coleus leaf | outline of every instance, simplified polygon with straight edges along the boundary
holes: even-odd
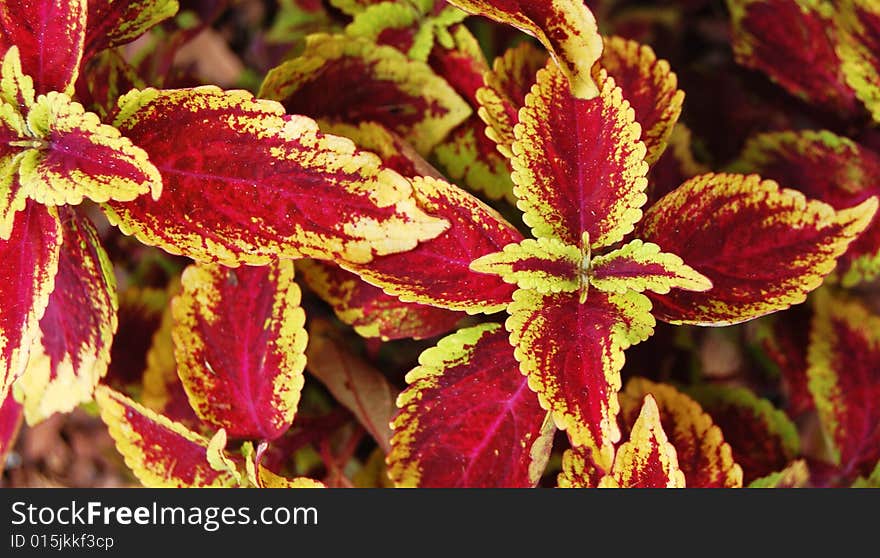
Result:
[[[849,0],[841,4],[841,12],[838,19],[842,36],[837,46],[837,51],[842,61],[841,68],[847,84],[854,90],[855,94],[864,104],[876,122],[880,122],[880,10],[874,1],[868,0]]]
[[[54,413],[69,412],[78,405],[92,400],[94,389],[107,372],[110,359],[110,349],[117,327],[117,305],[116,282],[109,258],[101,245],[97,231],[87,218],[79,217],[71,208],[59,208],[59,216],[62,224],[63,238],[54,288],[39,326],[39,334],[31,345],[28,365],[25,372],[13,385],[18,401],[23,402],[26,421],[32,425],[44,420]]]
[[[390,451],[391,430],[390,425],[395,409],[394,403],[398,392],[383,374],[355,355],[340,340],[333,336],[329,324],[320,320],[311,320],[309,330],[309,343],[306,353],[308,361],[308,371],[322,383],[340,404],[352,412],[367,432],[372,436],[384,453]]]
[[[678,464],[687,481],[687,486],[693,488],[738,488],[743,486],[743,469],[734,460],[731,446],[726,442],[722,431],[696,401],[671,386],[652,382],[643,378],[631,378],[620,398],[621,416],[625,424],[635,424],[644,398],[650,394],[659,409],[662,425],[677,453]]]
[[[45,95],[40,95],[29,109],[27,116],[27,126],[33,146],[22,155],[19,161],[20,184],[30,197],[45,205],[80,204],[85,196],[96,202],[105,202],[111,199],[118,201],[130,201],[142,194],[151,193],[153,200],[158,200],[162,190],[162,179],[158,171],[149,161],[146,153],[126,138],[115,128],[101,123],[96,114],[85,111],[83,107],[62,93],[50,92]]]
[[[582,283],[581,263],[584,259],[580,249],[562,242],[555,238],[540,238],[536,239],[526,239],[519,243],[506,245],[501,251],[478,258],[471,263],[471,269],[483,273],[499,275],[506,282],[517,285],[521,289],[530,289],[543,294],[580,291]]]
[[[342,35],[313,34],[307,38],[304,53],[269,71],[260,89],[259,97],[280,101],[289,113],[355,124],[366,121],[375,121],[400,134],[424,156],[455,127],[468,117],[471,110],[452,88],[425,63],[412,60],[393,48]],[[330,89],[337,91],[333,96],[325,93]]]
[[[749,485],[752,481],[783,469],[800,453],[800,442],[796,426],[782,411],[774,407],[770,401],[759,397],[749,389],[716,385],[704,385],[688,389],[686,393],[696,400],[723,432],[725,441],[732,449],[734,461],[742,467],[743,483]]]
[[[159,326],[153,334],[145,357],[146,365],[142,375],[141,403],[147,408],[173,421],[198,431],[204,429],[204,424],[193,409],[178,373],[173,337],[174,321],[170,300],[179,294],[181,287],[178,281],[173,281],[166,290],[167,302],[163,311]]]
[[[483,75],[485,86],[477,91],[476,97],[480,105],[477,113],[487,126],[486,135],[496,143],[497,150],[509,159],[513,157],[512,146],[516,138],[514,133],[515,127],[519,120],[519,110],[525,103],[526,98],[536,80],[538,71],[547,66],[548,54],[528,41],[524,41],[506,50],[503,55],[496,58],[491,71]]]
[[[89,61],[93,55],[104,49],[119,46],[134,40],[162,21],[175,15],[179,8],[179,0],[88,0],[88,13],[83,60]]]
[[[756,340],[767,363],[779,373],[784,394],[783,407],[788,415],[796,418],[814,409],[814,402],[807,386],[807,352],[812,319],[812,312],[809,305],[801,305],[778,314],[762,318],[754,325]]]
[[[331,263],[314,260],[302,260],[297,263],[297,269],[307,286],[332,307],[337,317],[345,323],[352,326],[359,335],[368,338],[379,338],[384,341],[405,338],[422,339],[449,332],[463,317],[462,313],[417,303],[406,303],[363,281],[358,276]]]
[[[712,283],[705,277],[683,262],[681,258],[674,254],[662,252],[659,246],[636,239],[616,250],[592,258],[590,265],[590,284],[600,290],[622,293],[630,289],[640,292],[649,291],[664,295],[674,288],[697,292],[707,291],[712,288]]]
[[[0,56],[14,46],[18,48],[25,72],[32,78],[35,91],[39,94],[54,91],[72,93],[74,84],[79,73],[86,33],[87,9],[87,0],[8,0],[0,4]]]
[[[370,151],[379,156],[385,166],[408,178],[413,178],[419,176],[431,176],[437,178],[442,178],[441,174],[420,155],[414,149],[404,138],[379,123],[371,121],[354,124],[323,120],[318,123],[323,133],[341,136],[351,139],[359,149]]]
[[[246,474],[249,481],[253,487],[260,488],[326,488],[326,485],[318,481],[305,477],[299,477],[291,479],[276,474],[264,466],[260,463],[262,456],[261,449],[265,452],[265,447],[254,450],[252,442],[245,442],[242,446],[242,454],[245,460]]]
[[[17,439],[19,430],[23,420],[23,409],[20,403],[16,401],[10,391],[0,402],[0,474],[1,476],[6,464],[7,456],[14,446]]]
[[[760,179],[758,175],[706,174],[691,179],[653,205],[639,224],[638,236],[652,242],[677,255],[712,282],[713,288],[701,294],[677,290],[665,295],[652,295],[654,316],[675,324],[721,325],[742,322],[804,302],[807,294],[821,284],[825,276],[833,270],[836,260],[869,224],[877,209],[877,198],[871,198],[857,206],[839,211],[822,202],[807,199],[799,192],[780,188],[774,181]]]
[[[170,299],[165,289],[130,283],[122,290],[118,291],[117,331],[114,337],[110,352],[110,362],[104,383],[122,392],[126,392],[135,385],[141,384],[142,376],[146,368],[146,356],[151,344],[152,338],[160,326],[164,312]]]
[[[880,458],[880,387],[880,317],[872,313],[857,300],[833,296],[825,290],[816,293],[808,357],[808,387],[814,399],[822,427],[831,442],[832,458],[844,477],[867,474]]]
[[[516,139],[512,147],[514,192],[519,199],[518,206],[524,213],[523,219],[537,237],[555,237],[570,245],[580,245],[583,233],[588,233],[592,248],[608,246],[622,239],[642,216],[641,207],[647,199],[644,190],[647,186],[644,144],[639,140],[640,128],[634,119],[634,112],[611,77],[602,79],[600,95],[588,101],[571,96],[566,78],[554,64],[538,72],[537,82],[528,96],[515,131]],[[589,147],[585,147],[583,138],[590,138]]]
[[[470,314],[495,312],[504,308],[510,300],[514,289],[499,278],[477,273],[469,268],[472,261],[486,254],[496,252],[504,246],[522,240],[521,234],[494,210],[469,193],[444,181],[426,177],[413,179],[414,194],[420,207],[428,214],[444,218],[451,225],[449,230],[429,242],[424,242],[408,252],[375,258],[369,265],[355,265],[343,262],[342,267],[358,274],[361,278],[406,302],[415,302],[456,310],[464,310]]]
[[[27,192],[22,188],[17,175],[18,166],[23,150],[9,145],[19,139],[24,127],[24,122],[11,105],[0,101],[0,147],[0,240],[8,240],[11,235],[16,213],[24,209],[28,199]]]
[[[513,357],[505,330],[498,324],[484,324],[461,330],[445,338],[419,356],[419,365],[407,374],[408,387],[398,398],[397,404],[400,410],[393,423],[392,449],[387,458],[388,473],[398,487],[535,487],[549,458],[554,429],[536,400]]]
[[[807,130],[764,133],[750,138],[737,161],[729,169],[736,172],[755,172],[784,186],[799,190],[809,197],[825,202],[837,209],[851,207],[880,192],[880,188],[875,182],[880,175],[880,156],[845,137],[839,136],[827,130]],[[848,287],[880,277],[880,225],[876,217],[871,224],[851,245],[838,261],[837,273],[843,286]]]
[[[756,479],[747,485],[748,488],[802,488],[808,486],[810,478],[810,473],[804,460],[798,460],[793,462],[788,466],[780,471],[775,472],[763,477]]]
[[[428,62],[434,72],[445,80],[464,99],[474,108],[478,107],[477,91],[484,86],[484,75],[489,69],[488,62],[478,40],[464,24],[456,24],[449,31],[450,44],[439,44],[431,51]],[[462,14],[457,8],[450,8]]]
[[[581,304],[578,293],[541,294],[530,290],[517,290],[508,309],[509,317],[505,324],[522,371],[529,379],[529,387],[537,393],[541,406],[551,412],[557,427],[566,431],[574,446],[588,446],[594,453],[593,461],[604,470],[609,470],[614,453],[614,444],[621,438],[616,419],[619,409],[617,394],[621,386],[620,371],[624,363],[624,350],[646,339],[652,334],[655,323],[648,297],[630,290],[624,294],[590,291],[587,304]]]
[[[680,469],[676,449],[669,441],[662,425],[657,404],[651,394],[646,394],[637,418],[630,432],[630,438],[617,449],[611,471],[599,480],[598,488],[685,488],[685,473]]]
[[[868,477],[859,477],[853,484],[853,488],[880,488],[880,461],[878,461],[877,465]]]
[[[732,22],[734,56],[738,63],[763,72],[792,94],[809,102],[828,106],[836,111],[852,116],[857,106],[855,93],[847,83],[843,72],[841,56],[837,47],[839,34],[835,24],[835,10],[832,4],[823,0],[727,0]]]
[[[173,487],[229,487],[238,485],[240,479],[226,468],[226,460],[216,443],[209,449],[211,441],[166,418],[148,409],[106,386],[99,386],[94,393],[103,419],[106,424],[119,452],[124,458],[127,465],[144,486],[152,488]]]
[[[294,268],[292,260],[281,260],[265,266],[230,268],[214,264],[192,264],[182,275],[182,292],[172,302],[174,325],[172,332],[179,375],[193,408],[202,419],[216,428],[223,428],[234,438],[273,440],[285,432],[293,421],[304,382],[305,350],[308,338],[304,328],[305,314],[300,305],[300,289],[294,281]]]
[[[133,91],[122,98],[113,124],[146,151],[162,175],[165,195],[158,202],[141,197],[129,203],[110,202],[103,207],[110,221],[147,244],[202,261],[261,264],[278,257],[314,257],[367,263],[375,256],[413,248],[419,240],[435,237],[449,226],[442,220],[425,215],[414,203],[410,182],[383,166],[375,155],[357,150],[350,140],[320,133],[315,122],[303,116],[285,116],[279,103],[255,99],[245,91],[225,91],[208,86],[193,89]],[[204,122],[213,123],[207,131]]]
[[[601,83],[600,68],[604,69],[622,90],[624,98],[629,102],[635,113],[635,119],[642,127],[641,139],[645,144],[647,150],[646,161],[652,165],[665,150],[667,141],[680,115],[685,93],[677,88],[677,77],[666,60],[659,59],[650,47],[621,37],[613,36],[604,39],[604,48],[598,65],[592,70],[597,83]]]
[[[59,264],[60,247],[63,239],[62,226],[58,219],[56,210],[28,202],[25,208],[15,214],[11,235],[8,240],[0,240],[0,261],[5,263],[0,268],[0,300],[6,301],[0,307],[0,397],[5,398],[13,382],[25,371],[31,344],[39,334],[39,323],[44,314],[55,284],[55,278]]]
[[[571,93],[578,99],[590,99],[598,95],[601,85],[593,81],[589,72],[602,53],[603,45],[594,16],[581,0],[450,0],[450,3],[473,14],[485,16],[498,22],[514,26],[535,37],[545,46],[558,63],[566,80],[570,83]]]

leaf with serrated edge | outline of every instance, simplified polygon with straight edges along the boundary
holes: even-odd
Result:
[[[604,50],[597,66],[593,68],[593,76],[598,76],[600,67],[608,72],[622,90],[624,98],[628,100],[635,112],[635,118],[642,128],[642,139],[647,149],[646,161],[652,165],[665,150],[667,141],[680,115],[685,94],[677,88],[677,77],[666,60],[658,59],[652,48],[621,37],[614,36],[604,38]]]
[[[305,52],[269,71],[260,89],[259,96],[281,102],[289,113],[356,124],[365,121],[377,121],[406,139],[424,156],[454,128],[471,114],[471,110],[462,98],[425,63],[411,60],[394,48],[343,35],[312,34],[307,38]],[[335,95],[326,95],[329,89],[336,91]]]
[[[24,152],[21,148],[14,147],[10,144],[19,140],[24,132],[24,124],[23,120],[12,105],[0,101],[0,240],[8,240],[12,233],[15,214],[25,208],[27,198],[27,192],[21,186],[17,175],[19,163]]]
[[[531,289],[541,293],[575,292],[581,288],[582,276],[582,254],[579,248],[565,244],[554,238],[540,238],[536,239],[526,239],[519,243],[506,245],[502,251],[487,255],[473,261],[470,266],[472,270],[482,273],[500,275],[506,282],[517,285],[522,289]]]
[[[478,90],[476,97],[480,105],[478,115],[487,124],[486,135],[496,143],[497,150],[509,159],[513,157],[512,146],[515,140],[515,127],[519,120],[519,109],[524,106],[526,97],[536,80],[537,72],[547,64],[547,53],[526,40],[509,49],[494,61],[492,70],[484,75],[485,87]]]
[[[864,104],[872,115],[875,122],[880,122],[880,10],[874,0],[849,0],[841,3],[841,14],[835,19],[840,26],[841,36],[837,46],[837,52],[841,59],[841,68],[847,84],[854,90],[855,94]]]
[[[307,286],[332,307],[337,317],[345,323],[353,326],[358,335],[368,338],[379,338],[384,341],[407,338],[422,339],[446,333],[454,329],[456,324],[466,315],[462,313],[417,303],[406,303],[363,281],[356,275],[330,263],[314,260],[299,260],[297,264],[297,272]]]
[[[716,385],[703,385],[687,389],[686,393],[695,399],[712,418],[724,434],[725,441],[732,447],[734,461],[743,468],[743,483],[747,485],[757,478],[765,476],[785,467],[790,461],[800,454],[800,443],[797,428],[784,412],[774,407],[770,401],[759,397],[747,388]]]
[[[527,97],[515,130],[516,139],[512,147],[514,192],[519,199],[517,206],[524,212],[523,219],[536,237],[556,237],[568,244],[579,246],[584,233],[588,233],[592,249],[606,247],[622,239],[642,216],[641,206],[645,203],[648,165],[645,161],[645,146],[639,139],[641,131],[633,110],[612,78],[603,79],[600,95],[590,101],[571,97],[565,77],[554,64],[539,71],[537,82]]]
[[[654,303],[654,316],[673,324],[724,325],[747,321],[803,302],[809,292],[817,288],[834,268],[836,260],[869,224],[879,205],[875,196],[857,206],[839,211],[822,202],[806,199],[800,192],[780,188],[774,181],[761,179],[758,175],[706,174],[691,179],[653,205],[640,223],[636,235],[677,255],[712,282],[714,288],[703,293],[675,290],[666,295],[649,295]]]
[[[0,55],[14,46],[18,47],[24,72],[31,77],[37,94],[58,91],[70,94],[79,73],[86,32],[87,10],[87,0],[4,0],[0,5]]]
[[[157,24],[175,15],[179,8],[179,0],[129,0],[124,2],[103,0],[90,0],[88,4],[88,15],[83,59],[88,62],[92,56],[101,50],[122,45],[135,40]]]
[[[640,411],[631,431],[629,440],[617,449],[612,470],[599,481],[598,488],[685,488],[685,473],[680,469],[676,449],[669,441],[662,425],[657,404],[651,394],[646,394]]]
[[[107,372],[110,359],[110,349],[117,327],[117,305],[116,281],[110,261],[100,242],[98,233],[92,223],[67,208],[59,208],[59,216],[63,225],[63,238],[54,288],[40,323],[40,333],[31,345],[28,365],[24,374],[13,384],[18,400],[23,403],[27,424],[33,425],[47,418],[54,413],[67,413],[78,405],[92,400],[94,389]]]
[[[663,428],[676,450],[681,470],[687,480],[688,488],[740,488],[743,484],[743,470],[734,460],[731,447],[724,439],[721,429],[713,423],[712,417],[704,411],[696,401],[669,385],[656,383],[643,378],[630,378],[620,397],[621,413],[625,423],[632,424],[636,421],[644,398],[650,393],[658,407]]]
[[[419,365],[406,375],[409,386],[397,399],[400,410],[393,422],[392,450],[387,458],[389,475],[398,487],[534,487],[541,475],[550,453],[549,441],[554,430],[520,372],[505,332],[498,324],[485,324],[455,332],[419,356]]]
[[[835,25],[836,11],[832,2],[824,0],[727,0],[732,26],[732,45],[736,62],[763,72],[794,96],[813,103],[825,105],[838,112],[848,115],[856,114],[858,107],[854,91],[846,82],[843,71],[838,38],[839,32]]]
[[[46,208],[30,201],[24,209],[15,214],[11,238],[0,242],[0,298],[3,302],[0,306],[0,397],[5,398],[12,384],[26,369],[30,346],[39,333],[39,323],[43,316],[54,288],[62,239],[62,226],[57,217],[57,211],[52,208]]]
[[[162,192],[162,180],[158,171],[149,161],[146,153],[126,138],[115,128],[101,123],[96,114],[85,111],[81,105],[62,93],[51,92],[37,97],[27,116],[28,130],[33,136],[34,147],[22,156],[19,171],[21,185],[34,200],[46,205],[80,204],[86,196],[94,202],[119,201],[130,201],[142,194],[150,193],[156,201]]]
[[[592,460],[590,451],[586,448],[574,446],[566,450],[562,457],[561,471],[557,477],[557,487],[562,488],[594,488],[598,486],[599,482],[605,475],[606,471],[596,466]]]
[[[350,140],[320,133],[315,121],[301,116],[287,116],[279,103],[256,99],[246,91],[224,91],[210,85],[193,89],[132,91],[120,99],[114,125],[145,151],[163,176],[163,196],[155,202],[143,196],[129,203],[110,202],[103,206],[110,221],[145,243],[201,261],[214,261],[230,265],[242,263],[264,264],[278,257],[311,257],[368,263],[374,256],[409,250],[422,240],[435,237],[449,227],[445,221],[428,216],[416,207],[410,183],[397,173],[382,166],[376,155],[358,150]]]
[[[211,487],[232,487],[238,484],[237,478],[228,471],[218,471],[209,463],[208,454],[209,440],[166,418],[153,412],[123,395],[105,386],[99,386],[94,393],[101,416],[126,464],[143,485],[150,488]]]
[[[12,45],[5,53],[2,58],[2,67],[0,67],[0,99],[11,106],[16,112],[23,109],[27,109],[33,105],[36,95],[32,78],[24,73],[18,46]],[[25,131],[23,120],[18,131],[23,135]]]
[[[309,343],[306,354],[308,359],[308,372],[323,384],[338,402],[351,411],[384,452],[389,452],[391,435],[390,424],[394,411],[394,402],[398,391],[382,373],[351,352],[347,346],[339,341],[328,323],[316,319],[310,321],[309,334]]]
[[[834,296],[824,289],[816,292],[813,319],[807,356],[808,387],[814,399],[822,428],[831,443],[831,452],[836,465],[849,474],[867,474],[880,457],[880,394],[880,316],[869,311],[866,306],[857,300]]]
[[[636,239],[616,250],[593,258],[590,263],[590,285],[603,291],[622,293],[630,289],[639,292],[649,291],[661,294],[667,293],[673,288],[691,291],[705,291],[712,288],[711,281],[686,264],[675,254],[662,252],[659,246]]]
[[[265,266],[230,268],[214,264],[193,264],[182,273],[182,291],[172,302],[174,325],[172,332],[179,375],[192,407],[203,420],[217,428],[225,428],[232,438],[272,440],[284,433],[292,423],[304,384],[305,350],[308,338],[304,327],[305,313],[300,306],[301,296],[299,287],[294,281],[294,266],[291,260],[281,260]]]
[[[647,339],[653,332],[655,322],[650,312],[651,302],[643,295],[632,291],[622,294],[590,291],[586,304],[580,304],[578,293],[541,294],[531,290],[517,290],[508,309],[509,316],[505,324],[522,371],[529,379],[529,387],[537,393],[541,406],[551,412],[558,427],[567,431],[573,445],[590,447],[594,452],[594,462],[605,470],[609,470],[613,455],[613,445],[621,438],[616,419],[619,409],[617,394],[621,386],[620,371],[624,363],[624,350]]]
[[[478,273],[469,268],[471,262],[481,256],[501,250],[505,245],[521,241],[523,236],[495,210],[462,189],[438,179],[423,177],[413,180],[414,194],[421,208],[427,213],[444,219],[451,224],[450,229],[433,240],[425,242],[408,252],[375,258],[369,265],[354,265],[343,262],[342,267],[358,274],[361,278],[406,302],[415,302],[455,310],[463,310],[469,314],[492,313],[503,309],[510,300],[514,288],[500,278]]]
[[[260,488],[326,488],[326,485],[318,481],[305,477],[298,477],[291,479],[276,474],[257,462],[257,455],[251,442],[245,442],[242,446],[241,452],[245,460],[247,477],[253,487]]]
[[[824,202],[839,210],[856,205],[873,195],[880,194],[880,185],[876,182],[880,174],[880,155],[843,136],[839,136],[828,130],[803,130],[763,133],[749,138],[738,159],[727,168],[733,172],[754,172],[783,186],[799,190],[807,196]],[[854,241],[839,259],[835,274],[839,275],[843,286],[848,287],[880,277],[880,224],[876,215],[870,226]]]
[[[601,55],[603,46],[594,16],[581,0],[450,0],[451,4],[471,13],[488,17],[498,22],[516,27],[534,36],[548,49],[560,66],[574,96],[583,99],[591,99],[599,94],[599,88],[590,75],[591,68]]]

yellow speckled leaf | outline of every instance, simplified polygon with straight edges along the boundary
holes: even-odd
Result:
[[[209,440],[166,418],[148,409],[106,386],[99,386],[95,391],[95,397],[99,407],[102,419],[106,424],[119,452],[125,459],[126,464],[144,485],[151,488],[194,487],[228,487],[237,486],[239,480],[227,470],[217,471],[209,461],[208,454]]]
[[[27,109],[33,105],[36,96],[32,78],[24,73],[22,68],[19,49],[14,45],[7,50],[2,59],[2,65],[0,65],[0,100],[14,107],[18,107],[18,110]]]
[[[603,46],[594,16],[581,0],[449,0],[452,4],[471,13],[485,16],[499,22],[514,26],[536,37],[551,53],[562,69],[575,97],[583,99],[591,99],[599,94],[599,88],[590,75],[591,68],[601,55]]]
[[[131,202],[110,202],[103,207],[109,219],[125,233],[136,235],[141,241],[196,260],[229,264],[264,264],[278,257],[311,257],[364,263],[380,255],[413,249],[419,241],[436,237],[450,226],[443,220],[427,216],[416,205],[409,180],[383,165],[375,154],[358,150],[349,139],[321,133],[315,121],[300,115],[286,115],[279,103],[256,99],[245,90],[224,91],[212,86],[189,89],[132,91],[121,98],[113,124],[147,152],[163,177],[163,195],[157,202],[144,195]]]
[[[621,386],[620,372],[624,363],[624,350],[647,339],[653,332],[655,321],[651,314],[651,303],[644,295],[631,291],[621,294],[590,290],[585,303],[580,303],[580,293],[541,294],[530,290],[517,290],[508,309],[509,317],[505,323],[522,373],[528,377],[530,388],[537,393],[542,407],[551,411],[558,428],[567,430],[570,441],[577,446],[587,446],[593,450],[593,461],[604,470],[609,470],[613,456],[613,446],[620,438],[617,416],[619,409],[617,393]]]
[[[519,119],[518,112],[525,103],[525,99],[536,79],[537,72],[547,64],[547,53],[528,41],[523,41],[518,45],[509,49],[494,61],[492,70],[484,75],[485,86],[478,91],[476,97],[480,104],[478,111],[479,117],[487,124],[486,135],[496,143],[497,150],[509,159],[513,156],[512,145],[515,140],[514,129]]]
[[[435,74],[426,63],[408,59],[406,55],[391,47],[344,35],[313,34],[307,38],[304,53],[269,71],[261,87],[259,97],[280,101],[289,113],[356,124],[365,121],[376,121],[405,138],[424,156],[453,129],[471,114],[471,109],[447,82]],[[332,88],[334,95],[326,94]]]
[[[213,264],[193,264],[185,270],[182,277],[183,291],[172,302],[174,325],[172,332],[179,374],[192,407],[202,419],[218,428],[225,428],[231,437],[272,440],[284,433],[293,421],[304,382],[305,352],[307,336],[304,326],[305,314],[300,305],[300,289],[294,281],[294,266],[292,260],[281,260],[268,266],[231,268]]]
[[[523,219],[537,237],[555,237],[570,245],[580,245],[583,234],[588,233],[592,249],[609,246],[628,234],[642,215],[641,207],[646,202],[647,170],[645,144],[639,140],[641,132],[632,108],[612,78],[603,79],[599,96],[587,101],[571,96],[565,78],[554,64],[538,72],[537,82],[527,96],[525,106],[519,113],[520,121],[515,128],[515,141],[512,146],[514,192],[519,199],[517,205],[524,213]]]
[[[593,258],[590,264],[590,285],[600,290],[622,293],[630,289],[639,292],[648,290],[657,293],[664,294],[675,288],[693,291],[706,291],[712,287],[711,281],[687,265],[675,254],[661,252],[660,247],[655,244],[636,239],[616,250]]]
[[[583,255],[580,248],[567,245],[556,239],[540,238],[536,239],[526,239],[522,242],[505,246],[503,251],[489,254],[473,261],[470,266],[472,270],[482,273],[499,275],[508,283],[516,284],[523,289],[531,289],[541,293],[575,292],[581,289],[583,278]]]
[[[557,487],[562,488],[596,488],[607,472],[596,466],[592,459],[588,448],[575,446],[566,450],[562,458],[562,469],[557,478]]]
[[[110,358],[110,349],[117,326],[117,305],[116,282],[110,261],[100,242],[98,234],[91,222],[67,208],[59,208],[59,215],[63,224],[63,239],[54,289],[40,323],[40,333],[31,346],[27,369],[14,385],[15,397],[23,404],[26,423],[33,425],[56,413],[69,412],[78,405],[92,400],[93,392],[100,379],[106,375]]]
[[[611,472],[599,481],[599,488],[685,488],[685,475],[679,467],[679,460],[675,448],[669,441],[660,420],[659,410],[653,397],[649,394],[644,397],[638,417],[631,431],[629,440],[618,448]]]
[[[731,447],[724,440],[721,430],[697,402],[669,385],[655,383],[643,378],[632,378],[620,396],[622,415],[625,423],[632,424],[636,421],[643,400],[649,393],[659,408],[663,429],[668,434],[670,442],[676,449],[680,466],[690,488],[738,488],[743,486],[743,470],[734,460]]]
[[[666,60],[658,59],[651,47],[617,36],[605,38],[602,56],[598,65],[592,70],[598,80],[601,66],[613,78],[635,111],[635,118],[642,128],[642,139],[647,149],[646,161],[652,165],[662,154],[666,147],[667,141],[680,115],[685,94],[677,88],[677,77]]]
[[[880,122],[880,7],[875,0],[848,0],[840,3],[841,10],[836,20],[841,29],[841,36],[838,43],[837,51],[841,59],[841,69],[848,85],[853,88],[856,96],[864,103],[876,122]]]
[[[162,190],[162,180],[158,171],[149,161],[146,153],[113,127],[102,123],[96,114],[87,111],[63,93],[51,92],[37,98],[27,115],[27,124],[32,146],[22,157],[19,171],[21,185],[32,199],[46,205],[80,204],[85,197],[99,203],[110,200],[129,201],[142,194],[150,193],[157,200]]]
[[[20,159],[24,152],[22,148],[18,148],[11,144],[18,141],[25,132],[25,124],[23,119],[12,105],[5,102],[0,101],[0,240],[8,240],[12,233],[12,228],[16,212],[23,210],[26,204],[27,194],[21,187],[17,176]]]

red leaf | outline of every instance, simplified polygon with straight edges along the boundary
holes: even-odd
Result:
[[[88,16],[83,60],[87,62],[98,52],[104,49],[118,46],[132,41],[166,18],[174,16],[178,9],[178,0],[88,0]]]
[[[272,440],[284,433],[293,421],[304,380],[306,333],[304,328],[305,314],[300,305],[300,289],[293,280],[294,270],[292,260],[283,260],[266,266],[233,268],[195,264],[185,270],[182,277],[183,291],[171,302],[174,320],[173,333],[178,372],[193,408],[202,419],[216,428],[224,428],[231,437]]]
[[[39,94],[55,91],[71,93],[80,68],[86,30],[87,0],[6,0],[0,4],[0,57],[12,46],[18,46],[24,73],[33,79],[35,92]]]
[[[96,230],[89,220],[78,216],[72,209],[63,207],[58,210],[64,236],[54,287],[40,325],[40,333],[31,346],[28,366],[24,374],[15,384],[15,390],[24,406],[25,416],[28,424],[34,424],[57,412],[67,413],[81,403],[91,401],[94,389],[107,372],[110,359],[110,349],[117,327],[117,305],[116,282],[110,261],[101,244]]]
[[[39,333],[39,323],[47,307],[57,273],[62,233],[55,209],[49,210],[30,201],[24,210],[16,213],[12,229],[12,236],[7,240],[0,240],[0,260],[3,264],[0,268],[0,300],[5,301],[0,306],[0,397],[5,397],[13,381],[23,373],[27,364],[30,345]]]
[[[282,107],[273,101],[257,100],[245,91],[222,91],[214,87],[160,91],[149,89],[130,93],[121,99],[115,125],[145,151],[163,176],[163,196],[156,202],[144,196],[129,203],[112,202],[104,206],[108,217],[125,232],[173,253],[183,253],[199,261],[218,261],[222,263],[266,263],[276,257],[311,257],[366,262],[379,255],[411,249],[421,240],[434,237],[448,226],[441,220],[429,217],[415,206],[410,183],[394,171],[382,167],[376,155],[356,150],[350,140],[320,133],[315,122],[305,117],[284,115]]]
[[[721,325],[742,322],[804,302],[807,294],[819,286],[852,241],[868,226],[877,209],[877,198],[872,198],[855,207],[839,211],[822,202],[808,200],[799,192],[779,188],[774,181],[762,181],[757,175],[707,174],[690,180],[652,206],[639,224],[637,236],[662,246],[664,250],[680,256],[686,263],[711,280],[713,289],[701,293],[676,290],[666,295],[651,295],[655,316],[668,322],[707,325]]]
[[[397,400],[400,411],[393,424],[392,450],[388,457],[389,474],[397,486],[486,488],[495,487],[534,487],[542,474],[548,458],[554,430],[519,370],[505,332],[498,324],[486,324],[462,330],[446,338],[420,356],[419,365],[407,375],[408,387]]]

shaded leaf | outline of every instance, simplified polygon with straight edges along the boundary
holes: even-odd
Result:
[[[769,474],[767,476],[756,479],[749,484],[747,488],[803,488],[808,487],[810,474],[805,461],[801,460],[797,460],[783,470]]]
[[[389,426],[394,412],[394,400],[397,395],[397,391],[380,372],[350,352],[348,348],[336,338],[326,322],[313,321],[309,327],[310,340],[307,352],[309,372],[324,384],[337,401],[350,410],[383,450],[386,454],[390,449],[391,431]]]
[[[422,304],[404,302],[365,282],[356,275],[330,263],[313,260],[301,260],[296,264],[299,275],[320,298],[332,306],[337,317],[345,323],[352,326],[359,335],[368,338],[379,338],[384,341],[403,338],[423,339],[451,331],[465,314]]]
[[[471,13],[488,17],[498,22],[516,27],[537,38],[549,51],[560,66],[574,96],[581,99],[589,99],[598,95],[602,84],[594,82],[590,75],[590,70],[601,54],[603,46],[594,16],[581,0],[451,0],[450,3]]]
[[[340,121],[352,124],[368,121],[378,122],[406,139],[424,156],[455,127],[466,119],[471,111],[457,93],[425,63],[412,60],[393,48],[342,35],[313,34],[307,38],[305,50],[301,55],[269,71],[260,89],[259,96],[280,101],[289,113]],[[327,95],[329,89],[336,93]]]
[[[177,13],[179,6],[178,0],[88,0],[88,11],[84,60],[89,61],[94,54],[104,49],[119,46],[134,40],[154,26]]]
[[[23,421],[23,409],[20,403],[18,403],[10,391],[0,403],[0,474],[1,476],[6,464],[7,456],[15,445],[20,427]]]
[[[837,52],[841,60],[841,68],[847,84],[853,89],[856,97],[864,103],[876,122],[880,122],[880,8],[871,0],[850,0],[841,3],[841,13],[838,18],[841,35],[838,45]]]

